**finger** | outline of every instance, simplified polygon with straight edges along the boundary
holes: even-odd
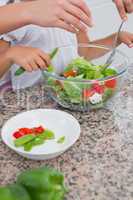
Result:
[[[60,19],[57,23],[56,25],[55,23],[55,26],[59,26],[58,27],[68,31],[74,33],[76,32],[76,28],[75,30],[74,26],[72,26],[68,23],[63,20]]]
[[[50,56],[42,51],[41,52],[40,50],[39,55],[44,64],[48,66],[48,64],[49,66],[51,62],[50,57]]]
[[[130,45],[129,43],[129,48],[133,48],[133,43],[131,43]]]
[[[125,6],[128,13],[129,13],[133,12],[133,1],[131,0],[126,0],[125,2]]]
[[[88,17],[91,23],[90,26],[94,25],[93,24],[92,21],[92,17],[91,12],[89,8],[85,2],[84,0],[69,0],[74,6],[79,7],[85,14],[86,12],[86,14]]]
[[[25,64],[24,66],[22,65],[23,68],[28,72],[32,72],[32,66],[31,68],[30,64]]]
[[[92,26],[92,21],[91,23],[90,17],[89,19],[86,13],[85,13],[79,8],[69,4],[68,3],[65,10],[76,17],[77,18],[81,20],[83,22],[88,26]]]
[[[133,43],[132,42],[130,38],[125,38],[124,42],[127,46],[131,48]]]
[[[38,56],[35,61],[36,65],[41,69],[43,69],[47,67],[47,65],[45,61],[39,56]]]
[[[30,65],[32,69],[32,71],[35,70],[33,71],[37,71],[39,68],[35,61],[33,59],[31,62],[30,60]]]
[[[114,2],[116,5],[120,15],[123,20],[127,20],[126,10],[125,9],[124,4],[122,0],[114,0]]]
[[[87,27],[77,18],[66,12],[63,12],[62,15],[61,15],[66,22],[72,25],[77,29],[82,30],[80,31],[85,31],[86,32]]]

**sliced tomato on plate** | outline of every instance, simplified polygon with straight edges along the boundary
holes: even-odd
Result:
[[[36,126],[36,131],[37,133],[41,133],[45,131],[45,129],[41,126],[37,127]]]
[[[32,129],[32,132],[35,134],[40,134],[44,132],[46,130],[41,126],[37,127],[36,127]]]
[[[28,128],[20,128],[19,131],[22,135],[32,134],[32,129]]]
[[[17,131],[13,133],[13,137],[17,139],[18,138],[22,137],[23,135],[18,131]]]

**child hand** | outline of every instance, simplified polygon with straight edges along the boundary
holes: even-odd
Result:
[[[7,52],[7,56],[9,60],[10,60],[12,64],[16,64],[22,67],[27,71],[30,72],[35,71],[39,69],[43,69],[47,67],[50,63],[50,59],[49,55],[45,53],[41,50],[37,48],[28,47],[18,46],[13,46],[15,47],[11,47]]]
[[[125,32],[124,31],[120,33],[119,38],[120,43],[122,43],[126,44],[129,48],[132,48],[133,46],[133,33]]]

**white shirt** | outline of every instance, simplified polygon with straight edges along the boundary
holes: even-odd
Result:
[[[0,6],[6,5],[8,1],[9,0],[0,0]]]

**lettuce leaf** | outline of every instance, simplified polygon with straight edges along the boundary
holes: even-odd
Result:
[[[64,89],[69,98],[71,102],[75,103],[79,103],[81,100],[82,91],[80,87],[78,87],[78,85],[76,83],[68,81],[64,81]]]

